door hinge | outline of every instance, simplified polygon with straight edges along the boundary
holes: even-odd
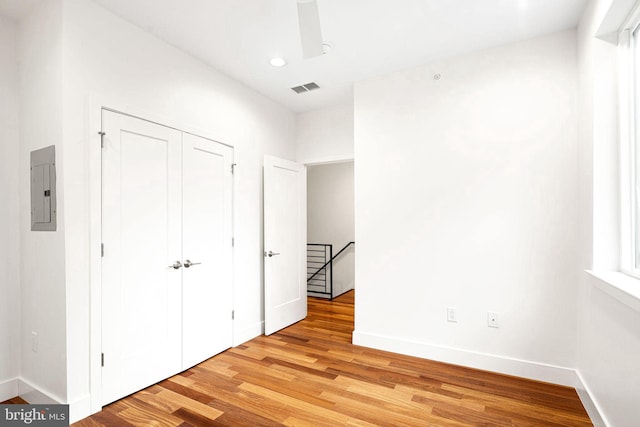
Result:
[[[99,131],[98,134],[100,135],[101,139],[101,148],[104,148],[104,137],[106,134],[105,132],[101,131]]]
[[[232,316],[231,317],[233,321],[235,318],[235,312],[236,311],[232,310]]]
[[[235,245],[235,238],[232,237],[232,247],[236,246]]]
[[[231,173],[234,174],[235,172],[235,168],[237,165],[236,163],[232,163],[231,166]]]
[[[104,257],[104,245],[105,244],[101,243],[101,257]]]
[[[101,367],[104,367],[104,353],[101,353]]]

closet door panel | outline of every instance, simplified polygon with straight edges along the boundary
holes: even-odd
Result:
[[[181,269],[169,268],[175,262],[181,260],[181,135],[179,131],[128,116],[103,110],[104,147],[103,152],[103,196],[102,227],[104,250],[102,267],[102,348],[104,355],[103,380],[103,404],[109,403],[176,373],[181,369]]]
[[[233,148],[207,139],[184,133],[183,138],[183,256],[185,267],[183,274],[183,369],[188,368],[232,346],[232,311],[233,307],[232,278],[232,172]]]

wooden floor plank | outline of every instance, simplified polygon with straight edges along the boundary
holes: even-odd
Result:
[[[380,398],[365,396],[353,392],[345,391],[338,393],[329,392],[323,393],[323,397],[335,402],[335,411],[340,412],[353,418],[369,422],[374,423],[396,426],[406,426],[425,425],[429,415],[431,412],[431,408],[425,405],[418,407],[407,408],[402,406],[397,406],[391,402],[387,402]],[[381,411],[385,414],[384,418],[380,418]]]
[[[107,406],[100,412],[74,425],[79,427],[160,426],[194,427],[209,426],[416,426],[439,427],[500,426],[566,426],[584,427],[592,425],[575,391],[570,388],[451,365],[352,345],[354,292],[350,292],[330,301],[309,297],[307,318],[273,335],[261,336],[212,358],[182,373]],[[4,403],[26,403],[18,398]]]
[[[220,422],[220,425],[231,426],[253,426],[270,427],[281,426],[282,423],[266,417],[264,417],[246,408],[237,406],[218,399],[215,399],[209,404],[224,412],[216,421]]]
[[[15,397],[13,398],[0,403],[5,404],[26,404],[29,402],[27,402],[23,399],[19,397]]]

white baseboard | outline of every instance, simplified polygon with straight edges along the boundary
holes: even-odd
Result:
[[[354,289],[353,287],[349,287],[349,288],[344,289],[334,295],[334,298],[336,298],[348,292],[353,290]]]
[[[22,378],[18,380],[18,395],[30,404],[62,404],[64,400],[34,385],[25,379]]]
[[[260,321],[246,327],[241,330],[234,331],[234,335],[233,344],[234,347],[242,344],[264,333],[264,321]]]
[[[18,390],[19,378],[11,378],[13,379],[4,380],[0,382],[0,401],[4,401],[18,396]]]
[[[63,400],[52,397],[53,395],[42,391],[29,382],[21,378],[15,378],[0,383],[0,401],[7,400],[18,396],[27,402],[33,404],[60,404]]]
[[[357,331],[353,332],[353,343],[357,345],[448,363],[478,369],[541,381],[572,387],[578,387],[581,383],[575,370],[568,368],[506,357],[476,352],[431,344]]]
[[[79,398],[69,402],[69,415],[70,423],[74,423],[92,415],[91,404],[91,398],[89,394],[87,394]]]
[[[27,402],[31,404],[61,404],[63,400],[55,397],[51,394],[41,390],[36,386],[25,380],[20,378],[16,378],[0,382],[0,401],[4,401],[19,396]],[[73,423],[91,415],[90,397],[88,394],[69,403],[70,417],[70,422]]]
[[[307,296],[324,299],[330,299],[330,295],[315,292],[311,291],[307,291]]]
[[[596,400],[592,398],[593,395],[584,379],[578,370],[577,374],[580,384],[576,386],[576,390],[584,407],[588,414],[594,426],[595,427],[608,427],[609,425],[606,420]]]

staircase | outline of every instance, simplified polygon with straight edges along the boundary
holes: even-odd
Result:
[[[333,244],[307,243],[307,287],[308,295],[323,298],[332,299],[335,297],[333,287],[333,262],[347,249],[356,242],[348,242],[334,257],[333,252]]]

